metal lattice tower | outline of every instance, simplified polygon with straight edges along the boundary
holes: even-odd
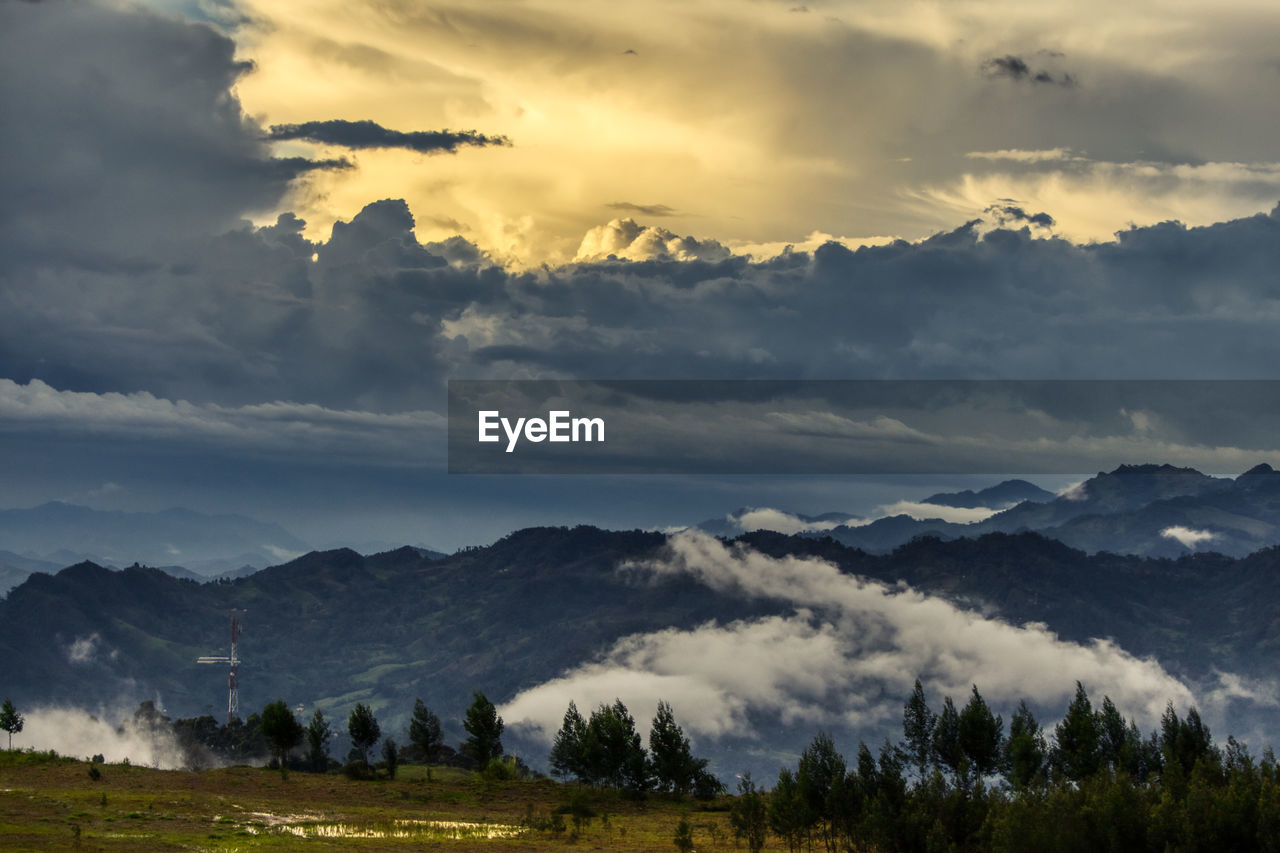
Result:
[[[237,647],[241,626],[237,617],[233,615],[231,619],[230,638],[230,656],[205,656],[198,658],[197,663],[204,664],[227,664],[229,668],[227,718],[228,724],[239,715],[237,669],[239,662]]]

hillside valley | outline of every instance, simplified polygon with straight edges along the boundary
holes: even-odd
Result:
[[[371,704],[392,728],[403,725],[416,696],[438,710],[455,737],[458,718],[476,688],[501,703],[601,659],[624,638],[692,637],[712,626],[759,626],[822,612],[822,604],[802,606],[785,594],[750,593],[691,573],[641,571],[635,565],[666,560],[675,541],[659,533],[578,527],[522,529],[493,544],[433,560],[411,547],[365,557],[349,550],[315,552],[244,578],[201,584],[142,567],[113,572],[87,562],[28,579],[0,603],[0,685],[23,706],[117,707],[152,698],[173,717],[221,712],[226,696],[223,670],[195,664],[200,655],[224,654],[231,613],[243,622],[240,702],[246,713],[277,697],[341,717],[358,701]],[[900,581],[992,624],[1044,623],[1060,645],[1108,638],[1128,655],[1155,662],[1205,696],[1220,673],[1265,682],[1280,641],[1280,549],[1265,549],[1242,559],[1203,553],[1172,559],[1084,553],[1035,533],[990,534],[974,539],[919,539],[883,555],[868,554],[835,541],[761,531],[740,537],[723,552],[812,566],[831,565],[855,588],[882,583],[893,601]],[[811,727],[755,710],[747,716],[756,733],[702,740],[721,773],[747,761],[767,767],[811,736]],[[1215,708],[1216,719],[1238,732],[1271,725],[1265,703],[1225,701]],[[903,698],[883,686],[878,701],[891,721]],[[537,761],[545,748],[531,732],[522,747]],[[850,734],[875,739],[881,725],[870,721]],[[835,714],[836,694],[815,700]]]

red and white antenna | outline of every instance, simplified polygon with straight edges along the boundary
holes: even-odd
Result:
[[[237,617],[233,615],[231,619],[230,642],[230,656],[205,656],[198,658],[197,663],[204,664],[229,664],[227,719],[229,723],[239,716],[237,670],[239,662],[237,647],[241,626]]]

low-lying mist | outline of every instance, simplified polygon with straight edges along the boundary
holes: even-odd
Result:
[[[178,769],[187,766],[189,762],[172,731],[166,726],[153,726],[147,720],[135,718],[133,710],[113,709],[91,713],[82,709],[63,707],[39,707],[22,711],[25,721],[22,732],[15,736],[14,745],[44,751],[53,750],[62,755],[84,759],[100,754],[107,763],[119,763],[127,759],[130,763],[162,769]]]

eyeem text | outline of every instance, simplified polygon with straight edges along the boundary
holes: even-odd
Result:
[[[521,438],[536,443],[544,441],[557,442],[605,442],[603,418],[572,417],[572,412],[565,410],[549,411],[546,419],[521,417],[513,420],[502,416],[499,410],[480,410],[478,414],[478,441],[482,443],[494,443],[503,440],[499,430],[506,435],[507,443],[505,452],[512,453]]]

